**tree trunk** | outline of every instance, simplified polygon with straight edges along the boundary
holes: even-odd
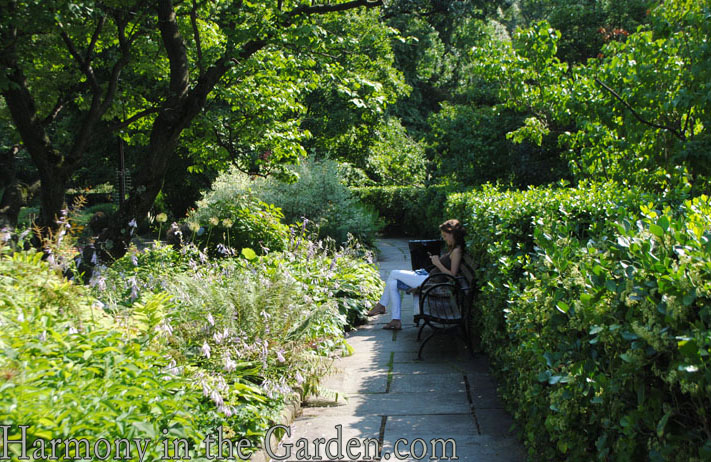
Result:
[[[37,181],[30,185],[18,180],[16,174],[15,157],[19,151],[20,147],[16,145],[4,152],[0,158],[1,179],[2,189],[4,190],[0,204],[0,227],[8,226],[12,228],[16,228],[20,210],[30,202],[39,190],[40,182]]]

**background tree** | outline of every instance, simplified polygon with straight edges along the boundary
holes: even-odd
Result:
[[[103,120],[111,120],[113,130],[136,130],[133,134],[146,143],[138,162],[130,196],[113,223],[108,246],[116,255],[125,251],[123,243],[130,236],[126,224],[133,218],[146,216],[159,192],[181,135],[207,106],[208,101],[225,81],[239,81],[255,70],[255,62],[303,47],[313,50],[321,40],[321,28],[314,18],[361,7],[370,8],[380,6],[380,1],[357,0],[321,5],[304,5],[279,0],[258,5],[231,1],[174,3],[170,0],[138,1],[124,2],[7,2],[3,3],[0,30],[4,45],[0,58],[2,69],[0,86],[15,127],[39,172],[41,180],[41,225],[50,226],[63,204],[67,181],[79,166],[97,126]]]
[[[590,60],[585,64],[570,66],[557,58],[557,44],[562,34],[543,22],[518,33],[511,44],[502,42],[474,50],[478,74],[497,83],[502,100],[507,97],[505,106],[529,114],[523,125],[509,135],[513,140],[539,142],[553,135],[566,150],[566,156],[578,178],[590,178],[637,184],[652,189],[672,187],[680,181],[695,181],[702,186],[708,177],[709,121],[709,51],[706,46],[711,28],[705,19],[711,12],[709,4],[674,1],[661,4],[650,12],[650,24],[620,41],[612,40],[603,48],[600,58]]]

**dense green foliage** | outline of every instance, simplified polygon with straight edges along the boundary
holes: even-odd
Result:
[[[447,195],[453,191],[451,187],[437,186],[431,186],[426,188],[414,187],[383,186],[385,187],[359,187],[350,189],[357,196],[362,203],[376,210],[384,222],[384,232],[395,235],[403,235],[417,237],[438,237],[438,227],[445,219],[452,218],[446,216],[445,206]]]
[[[262,200],[274,204],[282,209],[288,223],[302,222],[305,218],[315,227],[320,237],[330,237],[340,244],[348,241],[350,235],[365,243],[372,243],[378,228],[377,217],[372,210],[364,207],[344,184],[344,180],[336,162],[331,160],[314,161],[309,159],[294,169],[298,179],[294,184],[288,184],[270,179],[255,186],[254,191]]]
[[[469,232],[469,250],[479,263],[480,292],[475,301],[477,330],[503,381],[504,394],[535,460],[580,460],[593,457],[599,460],[707,460],[711,455],[711,439],[708,432],[711,385],[711,304],[711,250],[709,236],[711,204],[706,196],[682,202],[682,197],[654,197],[610,186],[573,189],[534,189],[524,192],[505,192],[491,189],[454,196],[450,203],[451,213],[464,216]]]
[[[104,437],[155,435],[160,424],[195,443],[218,425],[257,440],[287,395],[313,392],[330,356],[345,349],[341,331],[363,320],[363,309],[382,287],[362,248],[333,248],[354,238],[371,245],[377,232],[431,239],[444,219],[461,218],[467,227],[469,249],[480,266],[474,326],[502,381],[502,389],[533,460],[698,461],[711,459],[711,367],[709,154],[711,150],[711,5],[708,0],[587,0],[437,1],[426,0],[297,2],[49,1],[9,1],[0,6],[0,192],[0,216],[33,217],[60,230],[45,235],[47,265],[36,254],[4,252],[1,260],[0,423],[29,422],[33,438],[101,427]],[[117,138],[123,139],[132,185],[118,219],[74,219],[57,216],[68,187],[115,186]],[[102,234],[95,247],[125,255],[108,268],[94,268],[88,290],[59,278],[57,268],[72,276],[76,234],[93,221]],[[140,223],[147,216],[159,238],[182,233],[182,248],[155,245],[144,251],[122,245],[149,227]],[[42,196],[19,213],[12,194],[30,197],[31,184],[40,178]],[[90,210],[113,213],[119,204],[101,204]],[[324,240],[316,243],[305,236],[311,230]]]
[[[519,31],[511,41],[490,42],[473,50],[477,63],[472,70],[497,88],[503,105],[529,114],[523,125],[508,136],[517,141],[527,140],[540,144],[550,136],[567,150],[565,154],[576,177],[610,180],[657,190],[677,187],[689,178],[700,187],[708,178],[709,130],[711,101],[708,97],[711,50],[707,45],[711,30],[708,19],[711,8],[707,2],[668,1],[662,3],[650,11],[650,24],[608,42],[599,57],[578,65],[571,65],[559,59],[558,48],[562,35],[545,22],[537,23],[529,29]]]
[[[0,52],[0,84],[3,145],[17,144],[29,153],[38,178],[42,180],[40,220],[43,226],[55,227],[54,218],[63,207],[65,190],[81,180],[104,183],[114,181],[112,153],[119,137],[125,142],[127,166],[133,177],[126,204],[111,223],[111,245],[106,249],[119,256],[130,238],[125,226],[131,219],[144,220],[158,196],[171,166],[193,160],[186,167],[194,173],[213,172],[232,164],[249,173],[259,175],[288,173],[284,167],[306,154],[306,141],[313,135],[326,144],[322,152],[330,152],[331,142],[348,148],[354,134],[367,146],[373,128],[384,116],[384,107],[407,89],[391,61],[390,40],[398,32],[375,19],[381,2],[363,0],[312,5],[286,0],[251,4],[222,0],[216,2],[130,1],[126,2],[77,0],[70,2],[9,1],[1,7],[0,36],[7,45]]]
[[[320,378],[330,367],[329,356],[347,351],[343,330],[362,321],[369,302],[382,288],[378,274],[365,258],[369,255],[358,247],[329,249],[300,235],[291,241],[288,250],[259,257],[249,249],[242,249],[241,257],[214,261],[191,245],[178,250],[158,245],[139,252],[135,249],[108,268],[96,267],[89,284],[92,292],[59,276],[64,250],[55,249],[51,265],[42,261],[42,253],[12,253],[3,245],[0,261],[0,320],[4,334],[0,340],[0,424],[9,425],[27,424],[30,443],[38,438],[85,437],[93,444],[99,438],[151,438],[154,443],[162,438],[187,438],[194,454],[206,454],[198,444],[221,427],[231,439],[249,438],[256,446],[286,399],[315,392]],[[163,448],[153,443],[148,452],[153,461],[161,457]]]
[[[371,210],[362,206],[345,185],[344,175],[335,161],[309,159],[291,170],[297,179],[294,183],[283,182],[275,178],[263,179],[252,178],[234,169],[220,175],[213,184],[213,190],[200,202],[198,210],[191,214],[188,220],[195,219],[201,224],[213,222],[214,226],[198,240],[204,242],[212,229],[227,236],[223,218],[228,217],[234,223],[230,225],[246,229],[239,243],[233,240],[233,247],[255,247],[261,245],[273,249],[282,248],[287,234],[281,221],[291,224],[307,222],[309,230],[314,230],[319,238],[330,238],[339,244],[347,243],[350,235],[365,243],[372,243],[378,228],[377,218]],[[213,242],[225,242],[221,238],[211,238]],[[246,244],[251,240],[253,245]]]
[[[205,193],[202,199],[197,202],[197,209],[190,211],[186,220],[190,235],[182,236],[184,241],[194,242],[202,248],[206,247],[213,253],[218,245],[221,249],[232,248],[240,249],[246,247],[255,249],[261,253],[262,249],[284,250],[289,228],[281,222],[284,216],[279,208],[258,199],[249,187],[250,180],[243,174],[234,169],[218,177],[212,185],[211,190]]]
[[[126,337],[124,330],[112,328],[113,320],[100,309],[100,305],[81,287],[64,280],[41,259],[41,254],[32,252],[9,255],[4,247],[0,259],[0,281],[2,298],[0,308],[0,322],[3,332],[0,342],[0,423],[13,426],[10,435],[18,436],[16,425],[28,425],[28,440],[77,437],[88,438],[92,444],[99,438],[150,438],[155,442],[148,447],[147,455],[157,460],[162,452],[156,443],[162,429],[168,429],[171,437],[187,438],[195,447],[202,440],[201,433],[207,421],[203,416],[208,410],[200,391],[187,376],[168,372],[168,361],[156,350],[148,347],[154,334],[146,326],[138,335]],[[166,297],[156,297],[146,303],[156,310],[168,308]],[[14,444],[10,449],[11,454],[19,455]]]

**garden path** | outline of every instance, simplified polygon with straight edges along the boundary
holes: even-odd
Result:
[[[490,375],[486,356],[478,353],[473,357],[453,340],[454,336],[438,336],[428,343],[423,353],[424,361],[417,360],[417,329],[412,321],[413,309],[411,296],[405,296],[403,303],[403,329],[399,331],[382,330],[383,324],[389,320],[389,314],[378,316],[368,324],[349,334],[347,339],[355,354],[336,360],[333,374],[325,379],[324,386],[338,395],[309,400],[305,404],[300,415],[291,426],[291,435],[283,440],[277,455],[291,454],[290,460],[302,460],[305,455],[315,459],[315,441],[322,437],[327,444],[318,444],[322,460],[420,460],[425,442],[428,451],[422,460],[443,456],[441,448],[433,454],[430,441],[437,438],[452,439],[456,442],[456,454],[460,461],[516,462],[525,460],[525,452],[518,439],[508,432],[513,421],[496,395],[496,384]],[[411,267],[407,239],[382,239],[377,242],[381,277],[385,279],[391,270]],[[364,439],[375,439],[381,443],[382,454],[366,453]],[[412,454],[400,459],[393,451],[399,438],[408,441],[397,444],[399,454],[406,454],[412,448]],[[346,446],[352,437],[361,443],[352,443],[350,456]],[[332,439],[340,440],[340,455],[337,445]],[[308,453],[303,447],[308,440]]]

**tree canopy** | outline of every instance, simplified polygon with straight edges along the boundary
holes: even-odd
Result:
[[[296,95],[305,88],[331,85],[349,96],[348,102],[363,110],[379,111],[389,97],[379,94],[383,84],[367,84],[368,80],[352,71],[359,65],[344,52],[354,38],[344,39],[339,33],[347,23],[335,24],[333,18],[351,10],[362,10],[380,6],[382,2],[362,0],[323,4],[308,4],[280,0],[270,2],[216,1],[173,2],[169,0],[140,1],[97,1],[75,2],[3,1],[0,31],[4,45],[1,56],[0,88],[18,140],[29,153],[41,179],[41,225],[50,226],[63,205],[65,191],[72,174],[81,166],[96,135],[124,137],[137,152],[133,187],[111,236],[117,241],[131,218],[145,216],[160,190],[181,136],[188,130],[195,131],[186,138],[200,141],[202,153],[216,146],[247,170],[266,168],[271,164],[291,160],[302,151],[298,142],[309,135],[289,121],[305,110]],[[203,124],[192,124],[199,118],[204,118]]]

